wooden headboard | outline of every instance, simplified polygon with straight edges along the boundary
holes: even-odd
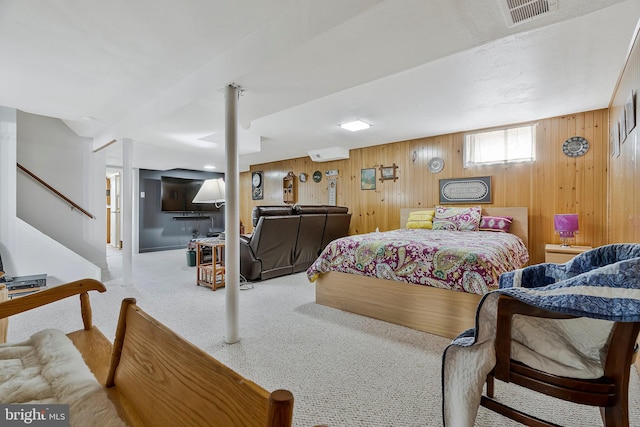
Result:
[[[528,207],[508,207],[482,206],[482,215],[493,216],[509,216],[513,218],[512,223],[510,228],[510,232],[521,238],[521,239],[528,248]],[[400,213],[400,227],[405,228],[407,221],[410,212],[424,210],[430,210],[436,208],[423,208],[401,208]]]

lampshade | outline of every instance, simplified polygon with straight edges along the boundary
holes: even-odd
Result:
[[[568,246],[567,239],[573,238],[579,229],[578,224],[578,214],[554,214],[554,225],[555,231],[559,234],[563,246]]]
[[[195,203],[212,203],[221,204],[225,202],[225,181],[221,178],[217,178],[215,179],[209,179],[205,181],[194,198],[192,202]]]

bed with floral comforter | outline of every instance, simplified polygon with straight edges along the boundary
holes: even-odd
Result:
[[[319,274],[332,271],[429,286],[482,295],[491,290],[497,289],[499,274],[522,267],[528,262],[529,256],[527,248],[520,238],[513,234],[507,233],[483,231],[464,231],[400,229],[386,232],[378,232],[351,236],[335,240],[327,246],[316,261],[307,269],[307,275],[310,281],[315,281]]]

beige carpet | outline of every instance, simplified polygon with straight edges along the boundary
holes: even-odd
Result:
[[[92,295],[94,322],[109,338],[114,336],[120,300],[134,296],[143,309],[215,357],[269,390],[285,387],[294,393],[294,426],[328,425],[333,426],[441,426],[441,353],[451,340],[314,304],[314,287],[303,273],[255,283],[253,289],[240,291],[240,343],[225,345],[225,289],[214,291],[195,285],[195,267],[188,267],[184,249],[135,255],[133,263],[134,286],[121,286],[119,256],[108,256],[111,280],[106,280],[108,293]],[[562,425],[583,427],[601,425],[597,409],[567,404],[497,382],[497,396]],[[53,327],[68,331],[82,328],[77,302],[75,298],[37,311],[16,316],[9,323],[9,341],[25,340],[33,331]],[[634,369],[631,381],[630,416],[632,426],[640,426],[640,385]],[[481,408],[476,425],[489,427],[519,425]]]

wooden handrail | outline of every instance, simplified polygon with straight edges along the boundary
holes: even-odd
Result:
[[[95,216],[90,213],[84,209],[54,188],[43,180],[27,169],[20,164],[18,162],[16,167],[37,181],[63,200],[67,203],[74,209],[78,210],[90,218],[95,220]]]

